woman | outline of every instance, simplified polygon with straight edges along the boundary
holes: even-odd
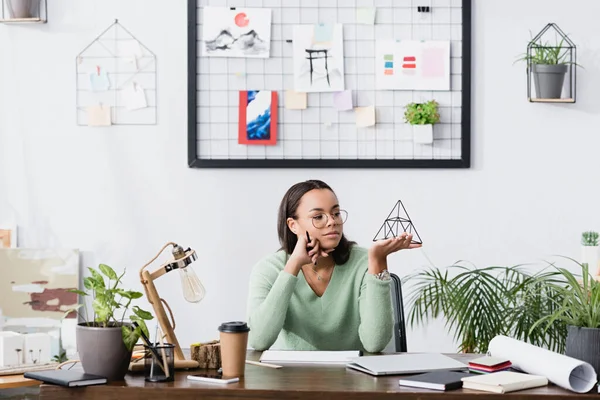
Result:
[[[249,345],[257,350],[275,349],[286,350],[360,350],[368,352],[381,352],[392,338],[393,318],[390,290],[390,279],[387,270],[387,256],[401,249],[414,248],[421,245],[411,244],[412,236],[405,233],[395,238],[376,242],[368,251],[349,241],[343,234],[343,225],[348,214],[339,207],[337,196],[326,183],[316,180],[310,180],[293,185],[287,192],[281,202],[278,218],[278,234],[282,248],[277,252],[264,258],[253,267],[249,284],[248,321],[250,328]]]

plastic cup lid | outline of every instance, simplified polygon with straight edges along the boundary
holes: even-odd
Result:
[[[241,333],[250,331],[250,328],[248,327],[246,322],[238,321],[234,321],[230,322],[226,322],[221,324],[218,329],[220,332],[229,333]]]

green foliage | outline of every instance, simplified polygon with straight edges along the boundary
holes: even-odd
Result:
[[[440,116],[438,110],[438,104],[434,99],[425,103],[410,103],[405,106],[405,113],[404,115],[405,121],[412,125],[416,125],[433,124],[439,122]]]
[[[136,306],[131,305],[132,301],[143,296],[140,292],[125,290],[119,287],[125,272],[119,275],[108,265],[100,264],[98,269],[88,268],[91,276],[84,278],[84,286],[87,291],[77,290],[69,290],[85,298],[83,303],[75,308],[67,311],[65,315],[83,308],[86,316],[82,316],[86,325],[104,328],[121,326],[123,340],[127,348],[131,350],[139,339],[142,330],[149,337],[148,330],[145,321],[153,319],[152,314]],[[85,299],[90,295],[92,300],[93,318],[90,319]],[[125,315],[130,308],[133,313],[129,318],[131,322],[137,322],[137,328],[128,323],[124,323]]]
[[[63,350],[60,352],[61,353],[54,356],[53,355],[52,361],[60,363],[67,361],[66,351]]]
[[[426,323],[429,319],[444,316],[446,324],[446,329],[454,334],[454,339],[459,342],[459,351],[486,353],[490,342],[496,335],[505,335],[540,346],[544,346],[559,352],[564,350],[567,331],[564,322],[559,320],[553,321],[546,329],[536,324],[539,320],[556,312],[562,299],[563,293],[557,286],[545,284],[553,280],[560,274],[553,271],[530,274],[521,266],[505,267],[495,266],[479,269],[466,267],[458,263],[443,271],[437,268],[419,271],[408,277],[407,281],[414,283],[408,296],[409,310],[408,322],[413,326]],[[451,277],[449,271],[456,272],[455,276]]]
[[[571,259],[580,266],[582,270],[582,274],[580,278],[565,268],[557,268],[561,278],[559,281],[543,282],[561,295],[556,299],[556,309],[552,313],[541,318],[533,328],[543,325],[548,329],[557,324],[573,325],[577,327],[594,328],[600,328],[600,283],[592,277],[586,263],[581,264],[576,261]]]
[[[564,47],[565,38],[561,38],[559,42],[557,37],[554,44],[547,42],[542,42],[541,38],[537,41],[530,41],[531,51],[519,57],[516,61],[526,61],[530,64],[555,65],[570,65],[568,64],[577,65],[576,63],[570,60],[570,51],[569,47]]]
[[[598,246],[599,233],[594,231],[587,231],[582,233],[581,242],[582,246]]]

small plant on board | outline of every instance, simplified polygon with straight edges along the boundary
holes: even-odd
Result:
[[[581,242],[582,246],[598,246],[599,240],[599,233],[594,231],[586,231],[582,233]]]
[[[440,121],[440,116],[438,108],[438,104],[435,100],[431,100],[424,103],[410,103],[405,106],[405,112],[404,117],[406,122],[412,125],[417,125],[434,124]]]

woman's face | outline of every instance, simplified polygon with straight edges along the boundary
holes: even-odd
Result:
[[[324,250],[336,248],[340,241],[343,231],[343,220],[337,198],[332,191],[325,189],[314,189],[306,193],[302,197],[296,213],[296,219],[288,218],[288,225],[292,231],[298,235],[305,235],[307,231],[312,239],[317,239]]]

